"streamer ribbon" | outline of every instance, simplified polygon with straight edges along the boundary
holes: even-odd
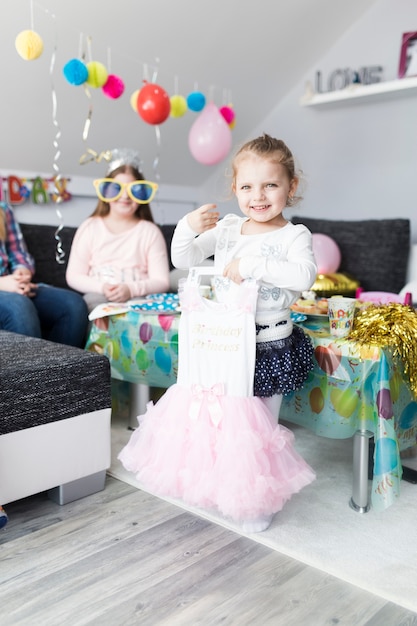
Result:
[[[112,157],[112,151],[110,150],[103,151],[99,153],[91,149],[87,149],[87,151],[80,157],[79,162],[82,165],[94,161],[99,163],[103,160],[109,162]]]

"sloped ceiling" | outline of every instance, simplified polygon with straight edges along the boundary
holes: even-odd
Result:
[[[103,174],[104,164],[79,165],[80,156],[89,149],[98,152],[114,147],[133,147],[140,150],[148,179],[157,176],[162,184],[200,186],[212,174],[214,166],[201,165],[191,156],[188,146],[189,131],[198,114],[190,110],[181,118],[169,118],[157,127],[145,123],[132,108],[130,97],[142,84],[143,79],[154,80],[171,95],[177,92],[185,96],[196,89],[219,106],[232,102],[236,115],[236,125],[232,132],[233,147],[250,137],[251,132],[347,29],[378,0],[212,0],[205,2],[186,0],[39,0],[2,0],[0,17],[0,55],[2,67],[2,88],[0,98],[0,169],[26,170],[40,173],[57,172],[73,176],[95,176]],[[125,82],[125,93],[115,101],[107,98],[100,89],[76,87],[65,81],[62,70],[66,62],[84,54],[86,61],[99,61]],[[17,54],[14,38],[22,31],[33,28],[42,38],[45,50],[37,60],[25,61]],[[91,115],[88,136],[82,137],[89,111]]]

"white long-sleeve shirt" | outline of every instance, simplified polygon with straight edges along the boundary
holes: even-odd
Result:
[[[248,218],[230,214],[219,221],[216,227],[197,236],[188,223],[186,216],[180,220],[174,233],[171,246],[171,254],[172,262],[175,267],[183,269],[201,264],[203,260],[215,254],[215,265],[221,269],[233,259],[239,258],[239,271],[243,279],[252,278],[258,280],[259,286],[256,319],[262,322],[262,313],[272,311],[286,309],[299,298],[301,292],[310,289],[316,280],[317,268],[313,252],[311,232],[304,225],[295,225],[289,222],[282,228],[256,235],[245,235],[241,233],[242,225]]]
[[[142,219],[132,228],[124,232],[116,234],[109,231],[102,217],[90,217],[76,230],[69,257],[66,278],[69,286],[82,293],[103,293],[103,283],[119,284],[124,282],[129,288],[132,298],[154,293],[165,292],[169,287],[169,270],[168,257],[165,240],[159,227],[151,222]]]

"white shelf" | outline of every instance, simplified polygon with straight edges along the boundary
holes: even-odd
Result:
[[[376,83],[369,85],[351,85],[345,89],[337,90],[325,93],[305,95],[300,99],[301,106],[322,106],[335,104],[344,102],[365,101],[381,99],[388,99],[406,96],[417,95],[417,77],[408,77],[401,79]]]

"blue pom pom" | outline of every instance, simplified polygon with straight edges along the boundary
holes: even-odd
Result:
[[[88,70],[86,64],[82,61],[78,59],[72,59],[65,64],[63,71],[64,76],[69,83],[77,86],[82,84],[87,81],[88,75]]]
[[[203,93],[195,91],[190,93],[187,97],[187,105],[190,110],[197,112],[201,111],[204,107],[206,103],[206,99]]]

